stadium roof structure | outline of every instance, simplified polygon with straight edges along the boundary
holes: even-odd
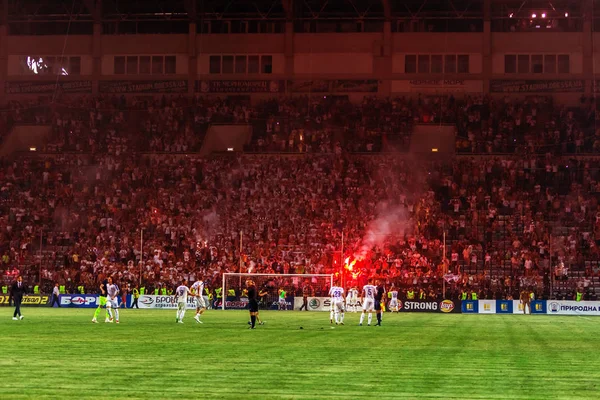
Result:
[[[482,0],[2,0],[4,8],[3,17],[10,22],[27,21],[72,21],[115,20],[180,20],[221,19],[316,19],[339,18],[364,19],[424,18],[483,18],[486,1]],[[510,13],[527,15],[531,10],[545,10],[576,15],[581,14],[586,6],[600,5],[600,0],[488,0],[494,17],[508,17]]]
[[[190,22],[195,22],[199,25],[198,32],[209,33],[244,33],[242,29],[205,29],[202,25],[232,21],[245,24],[292,21],[296,23],[311,23],[321,21],[341,21],[378,24],[364,31],[381,31],[383,21],[451,20],[476,21],[480,27],[484,19],[528,18],[533,13],[547,13],[548,18],[580,18],[587,13],[592,15],[597,5],[600,11],[600,0],[1,0],[2,8],[0,15],[0,24],[8,24],[10,34],[24,35],[41,34],[92,34],[94,23],[102,23],[104,33],[188,33]],[[282,28],[276,28],[271,33],[280,33]],[[265,32],[264,28],[252,32]]]

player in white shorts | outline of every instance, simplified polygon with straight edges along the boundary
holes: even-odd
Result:
[[[106,304],[106,309],[110,317],[110,320],[106,322],[113,322],[113,309],[115,314],[115,321],[118,325],[119,321],[118,299],[119,289],[115,283],[114,285],[111,277],[108,278],[108,283],[106,286],[107,297]]]
[[[398,292],[396,288],[395,288],[393,284],[389,292],[390,300],[388,306],[389,310],[392,312],[398,312],[398,305],[399,307],[398,298]]]
[[[335,318],[336,325],[340,324],[344,326],[344,313],[345,309],[344,294],[344,288],[337,286],[332,286],[330,289],[329,294],[331,297],[331,302]]]
[[[335,305],[335,300],[331,295],[330,298],[330,324],[333,324],[334,319]]]
[[[377,288],[373,285],[370,280],[368,285],[364,285],[361,300],[363,308],[363,311],[361,315],[359,324],[361,327],[366,313],[368,312],[368,326],[370,326],[372,319],[372,313],[374,310],[375,296]]]
[[[359,292],[357,288],[353,287],[349,289],[346,301],[346,307],[348,311],[357,312],[358,302],[358,296]]]
[[[187,298],[190,293],[191,295],[190,289],[187,287],[188,281],[184,280],[180,286],[178,286],[175,292],[175,296],[174,300],[177,304],[177,308],[176,323],[183,323],[183,319],[185,314],[187,302]]]
[[[191,292],[194,296],[196,305],[196,313],[194,318],[196,322],[202,324],[200,317],[206,309],[206,304],[205,300],[203,296],[204,290],[204,282],[201,280],[197,280],[191,287]]]

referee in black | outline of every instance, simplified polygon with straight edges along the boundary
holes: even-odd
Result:
[[[21,314],[20,308],[23,296],[26,292],[26,288],[23,282],[22,276],[18,276],[16,282],[13,283],[11,290],[11,295],[13,299],[15,305],[15,309],[13,317],[13,321],[18,319],[22,320],[23,316]]]
[[[382,302],[385,290],[379,279],[376,286],[375,301],[374,305],[375,309],[377,318],[377,324],[374,325],[376,326],[381,326],[382,317],[381,312],[382,314],[381,302]]]
[[[257,316],[259,310],[258,306],[257,293],[257,289],[254,282],[251,280],[247,280],[246,283],[248,295],[249,305],[249,311],[251,323],[250,329],[255,329],[255,327]]]

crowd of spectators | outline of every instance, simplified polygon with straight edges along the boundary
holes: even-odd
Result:
[[[96,287],[96,281],[110,275],[122,282],[143,282],[148,287],[172,286],[184,276],[191,280],[201,276],[216,286],[223,272],[302,273],[342,273],[347,282],[361,284],[374,275],[401,288],[422,288],[439,296],[444,280],[452,297],[467,287],[485,297],[508,296],[525,286],[534,288],[538,296],[568,297],[576,286],[585,286],[591,298],[600,258],[600,211],[597,200],[600,178],[600,162],[594,159],[572,159],[549,152],[527,151],[541,144],[557,125],[562,151],[570,152],[569,138],[587,134],[596,119],[593,111],[560,109],[545,99],[532,99],[519,103],[480,98],[426,97],[415,99],[366,99],[358,106],[343,98],[270,100],[253,105],[231,99],[189,99],[183,98],[88,98],[48,105],[41,102],[11,104],[6,124],[17,122],[49,123],[53,129],[43,154],[30,154],[3,161],[0,170],[0,249],[4,274],[17,270],[35,281],[41,264],[43,282]],[[491,153],[517,153],[483,158],[462,157],[445,161],[422,161],[409,154],[381,154],[389,146],[406,150],[414,123],[456,123],[460,143],[470,142],[470,151],[480,152],[482,141],[492,138]],[[200,157],[195,154],[210,123],[252,123],[256,128],[250,153]],[[346,258],[357,261],[352,271],[344,268]]]
[[[552,272],[549,256],[570,266],[581,266],[585,260],[598,260],[599,212],[595,196],[599,170],[596,162],[562,164],[559,160],[547,159],[549,168],[532,168],[530,160],[466,160],[447,165],[388,156],[272,156],[250,155],[209,158],[162,156],[131,157],[62,155],[49,158],[24,158],[2,166],[1,211],[0,221],[7,268],[39,251],[40,231],[45,258],[43,277],[49,281],[80,282],[93,288],[95,279],[110,274],[126,280],[136,280],[142,270],[143,282],[172,285],[182,274],[201,275],[216,282],[223,272],[300,273],[338,273],[346,257],[359,260],[353,273],[362,281],[375,274],[403,286],[439,286],[443,274],[449,282],[489,291],[494,284],[508,291],[517,287],[513,277],[522,276],[541,290]],[[446,231],[448,266],[443,266],[443,232]],[[345,253],[339,254],[342,231],[345,239]],[[142,237],[145,254],[139,257]],[[599,271],[583,271],[592,277]],[[240,231],[243,240],[240,254]]]
[[[579,107],[556,106],[550,97],[530,97],[521,101],[472,95],[460,97],[423,95],[416,97],[387,98],[365,97],[360,104],[352,104],[346,96],[296,97],[258,101],[252,104],[246,98],[160,97],[75,97],[49,103],[43,99],[10,103],[7,110],[1,112],[0,124],[3,134],[14,123],[50,124],[53,131],[42,150],[46,152],[109,153],[114,154],[137,152],[184,153],[199,151],[210,123],[249,124],[253,127],[252,141],[245,150],[254,152],[333,153],[350,152],[354,153],[409,152],[415,124],[450,124],[456,127],[456,152],[470,154],[587,154],[600,150],[600,131],[597,127],[600,116],[593,101],[582,99]]]

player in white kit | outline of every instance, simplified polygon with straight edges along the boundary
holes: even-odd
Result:
[[[201,280],[197,280],[191,287],[191,292],[194,296],[196,305],[196,313],[194,318],[196,322],[202,324],[200,317],[206,309],[206,304],[205,300],[203,296],[204,290],[204,282]]]
[[[176,323],[183,323],[183,319],[185,314],[187,302],[187,298],[190,293],[191,295],[190,289],[187,287],[188,283],[185,279],[180,286],[178,286],[175,292],[175,298],[174,300],[177,304],[177,310]]]
[[[349,289],[347,296],[346,303],[346,307],[348,311],[357,312],[358,300],[358,296],[359,292],[357,288],[353,287]]]
[[[344,313],[345,309],[344,292],[344,288],[337,286],[332,286],[330,289],[329,294],[331,297],[331,302],[333,309],[335,320],[336,325],[340,324],[344,326]]]
[[[333,324],[334,319],[335,307],[335,299],[330,294],[330,324]]]
[[[368,312],[368,326],[372,325],[371,324],[372,318],[372,313],[374,310],[375,296],[377,289],[373,284],[370,280],[368,285],[364,285],[361,300],[363,307],[363,311],[361,315],[359,325],[362,326],[364,319],[366,313]]]
[[[390,297],[390,301],[389,302],[388,307],[391,312],[397,312],[399,311],[398,306],[399,306],[398,299],[398,292],[394,285],[391,286],[389,293]]]
[[[111,319],[107,322],[113,322],[113,314],[112,310],[114,310],[115,316],[115,321],[118,325],[119,321],[118,300],[119,289],[117,285],[113,283],[112,279],[110,276],[108,279],[108,283],[106,286],[107,297],[106,304],[106,309]]]

